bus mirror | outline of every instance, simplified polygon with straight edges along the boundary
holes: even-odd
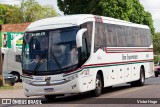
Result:
[[[80,29],[77,34],[76,37],[77,48],[82,47],[82,39],[83,33],[87,31],[87,29],[85,28],[81,29]]]

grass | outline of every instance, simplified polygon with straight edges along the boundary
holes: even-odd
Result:
[[[14,86],[10,86],[9,84],[5,84],[2,86],[0,86],[0,91],[3,90],[7,90],[18,89],[22,89],[23,88],[22,83],[15,83]]]
[[[3,85],[5,86],[0,87],[0,90],[7,90],[14,89],[14,87],[7,84]]]

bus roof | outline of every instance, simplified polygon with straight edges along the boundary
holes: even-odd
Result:
[[[73,15],[61,16],[48,18],[36,21],[32,23],[27,27],[26,31],[35,31],[40,30],[53,29],[65,27],[77,26],[83,23],[85,19],[89,19],[86,21],[95,21],[95,16],[97,15],[85,14],[79,14],[77,15]],[[103,17],[101,17],[104,23],[116,24],[121,25],[130,26],[144,28],[149,29],[149,27],[145,25],[136,24],[134,23],[121,20],[113,18],[107,17],[101,16]]]

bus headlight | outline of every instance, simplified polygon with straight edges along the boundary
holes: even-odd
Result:
[[[23,82],[27,84],[31,84],[32,82],[32,80],[24,78],[23,77]]]
[[[75,79],[78,78],[78,74],[75,74],[70,76],[66,78],[65,79],[65,80],[70,81]]]

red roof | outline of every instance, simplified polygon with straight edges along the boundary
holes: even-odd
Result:
[[[1,32],[24,32],[25,31],[27,27],[31,22],[26,23],[14,24],[4,24],[3,23],[2,28]]]

